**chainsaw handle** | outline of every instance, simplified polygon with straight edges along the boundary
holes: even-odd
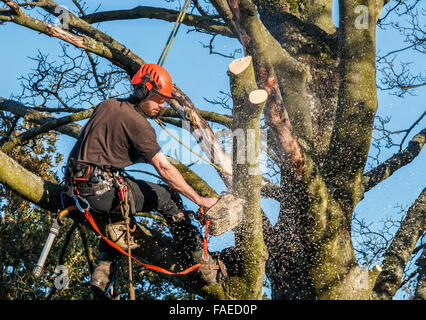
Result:
[[[200,207],[197,213],[197,218],[201,224],[201,225],[205,225],[206,224],[205,213],[209,208],[204,207],[206,206],[200,206]],[[219,201],[225,194],[223,191],[221,194],[216,196],[216,197],[218,200]],[[217,202],[212,206],[213,207]]]

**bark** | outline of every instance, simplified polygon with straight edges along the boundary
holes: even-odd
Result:
[[[367,159],[371,139],[373,122],[377,106],[375,55],[375,23],[373,17],[375,13],[375,1],[368,0],[356,4],[350,1],[339,1],[340,25],[339,36],[340,54],[340,83],[338,101],[334,125],[325,173],[329,186],[334,189],[333,194],[342,204],[347,212],[348,220],[355,206],[362,198],[362,175]],[[368,6],[369,22],[367,29],[358,29],[355,22],[357,16],[355,7],[360,4]]]
[[[169,161],[174,165],[185,178],[185,180],[188,184],[192,186],[195,191],[204,197],[217,197],[218,195],[213,188],[212,189],[206,181],[205,181],[198,175],[189,168],[180,162],[176,159],[171,159],[173,158],[168,157]]]
[[[0,182],[6,185],[21,195],[25,199],[47,210],[55,212],[57,210],[60,197],[60,189],[58,184],[47,181],[45,181],[41,178],[25,169],[14,160],[7,156],[4,152],[0,151]]]
[[[260,118],[266,101],[267,95],[265,91],[259,91],[255,79],[252,61],[250,56],[235,60],[229,65],[230,85],[234,104],[233,113],[233,132],[238,133],[238,137],[244,141],[233,141],[233,193],[245,200],[243,219],[235,233],[235,246],[240,260],[238,267],[240,271],[237,277],[229,278],[226,282],[230,284],[230,297],[241,299],[261,299],[265,264],[267,257],[266,249],[263,242],[262,219],[260,204],[260,193],[262,178],[259,167],[260,137]]]
[[[240,2],[228,1],[233,14],[233,18],[236,25],[240,41],[247,53],[253,57],[253,62],[256,74],[256,80],[260,88],[268,91],[268,99],[265,109],[265,120],[272,130],[273,134],[273,150],[285,157],[284,163],[295,169],[300,173],[303,166],[303,158],[300,143],[304,146],[308,146],[311,132],[308,110],[300,104],[306,105],[306,101],[302,101],[304,97],[303,79],[306,74],[303,66],[290,56],[271,35],[258,18],[256,9],[251,1],[245,0]],[[280,71],[286,74],[287,78],[293,80],[284,84],[290,89],[283,95],[277,75]]]
[[[426,300],[426,252],[425,248],[423,248],[422,253],[420,257],[417,261],[416,264],[418,267],[418,281],[414,297],[415,300]]]
[[[291,73],[291,67],[286,73],[285,69],[276,73],[284,96],[291,93],[291,85],[298,85],[299,100],[289,99],[296,110],[307,110],[311,115],[306,114],[304,118],[311,122],[309,130],[313,135],[306,141],[311,143],[311,157],[324,161],[329,145],[337,102],[338,74],[337,33],[330,15],[331,1],[310,1],[308,5],[303,3],[299,6],[296,1],[292,2],[276,1],[254,1],[258,6],[260,19],[271,34],[290,55],[303,65],[304,73],[296,78]],[[298,125],[292,122],[295,127]]]

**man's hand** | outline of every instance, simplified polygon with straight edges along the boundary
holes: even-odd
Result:
[[[200,197],[199,203],[197,203],[200,207],[202,206],[208,208],[212,207],[218,200],[218,198],[212,198]]]

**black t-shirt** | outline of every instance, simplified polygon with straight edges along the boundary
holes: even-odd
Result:
[[[78,161],[93,164],[106,170],[111,169],[121,169],[138,161],[149,162],[156,153],[161,149],[156,140],[156,134],[153,128],[146,118],[135,110],[135,105],[128,100],[122,99],[110,99],[102,102],[96,107],[90,119],[83,128],[77,142],[70,153],[69,158],[73,158]]]

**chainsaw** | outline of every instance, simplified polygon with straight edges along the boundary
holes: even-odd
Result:
[[[210,221],[209,230],[208,229],[209,234],[214,236],[218,236],[228,231],[233,229],[241,223],[242,217],[245,200],[236,197],[229,193],[221,196],[217,202],[213,206],[206,210],[198,211],[198,218],[203,225],[205,221]]]

